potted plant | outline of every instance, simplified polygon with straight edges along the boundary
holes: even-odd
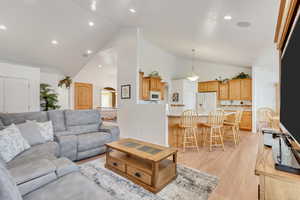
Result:
[[[60,107],[58,104],[58,94],[53,90],[49,84],[42,83],[41,85],[40,83],[40,106],[42,111],[45,111],[59,109]]]
[[[66,76],[65,78],[59,81],[58,86],[59,87],[63,87],[64,85],[67,89],[70,88],[71,84],[72,84],[72,80],[70,76]]]

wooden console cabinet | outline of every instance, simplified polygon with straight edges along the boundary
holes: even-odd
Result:
[[[259,176],[259,187],[258,185],[259,199],[262,200],[300,200],[300,175],[297,175],[281,171],[275,169],[274,165],[274,161],[272,155],[272,149],[264,146],[263,142],[263,138],[261,135],[259,146],[259,148],[256,161],[255,172],[256,175]]]

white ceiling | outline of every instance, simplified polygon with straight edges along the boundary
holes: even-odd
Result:
[[[67,74],[74,75],[90,60],[81,55],[88,49],[97,52],[110,40],[119,29],[124,26],[142,27],[145,38],[173,53],[180,56],[190,56],[192,47],[196,49],[198,58],[203,60],[250,67],[262,49],[272,44],[277,14],[278,0],[153,0],[95,0],[97,11],[92,11],[90,7],[92,0],[0,0],[0,23],[7,27],[6,31],[0,31],[0,60],[6,60],[43,67],[53,67]],[[249,21],[252,25],[247,28],[241,28],[235,25],[240,21]],[[226,15],[230,15],[234,18],[230,22],[222,19]],[[133,14],[128,11],[129,8],[135,8],[137,13]],[[87,26],[90,20],[96,23],[94,27]],[[53,39],[60,43],[56,46],[50,44]]]

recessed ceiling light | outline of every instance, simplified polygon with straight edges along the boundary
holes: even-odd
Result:
[[[86,53],[87,54],[89,55],[93,53],[93,51],[89,50],[87,50]]]
[[[95,25],[93,21],[89,21],[89,23],[88,23],[90,27],[93,27]]]
[[[136,10],[134,8],[130,8],[129,11],[132,13],[136,13]]]
[[[247,21],[241,21],[237,23],[237,27],[238,26],[242,28],[246,28],[251,26],[251,23]]]
[[[233,16],[228,15],[224,16],[224,19],[227,20],[231,20],[233,18],[231,17]]]
[[[94,0],[93,0],[90,7],[92,11],[96,11],[97,7],[96,4],[98,3]]]
[[[98,68],[102,68],[102,65],[98,65]]]
[[[0,25],[0,30],[7,30],[7,27],[4,25]]]
[[[57,40],[53,40],[50,42],[54,45],[57,45],[58,43],[58,41]]]

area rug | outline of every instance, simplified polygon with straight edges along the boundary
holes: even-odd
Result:
[[[104,167],[105,158],[101,158],[96,160],[85,163],[80,165],[81,173],[87,177],[92,180],[100,187],[106,191],[117,200],[207,200],[209,196],[216,187],[218,182],[218,178],[203,172],[180,165],[177,166],[178,174],[177,179],[172,182],[157,194],[154,194],[126,179],[109,170]]]

